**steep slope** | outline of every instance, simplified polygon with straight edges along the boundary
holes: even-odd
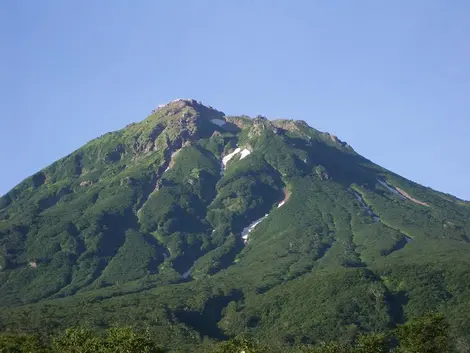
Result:
[[[470,203],[418,185],[371,163],[335,136],[315,130],[302,121],[227,116],[195,101],[179,99],[156,109],[146,120],[100,137],[24,181],[0,199],[0,319],[3,327],[23,329],[72,325],[82,321],[99,327],[118,322],[150,326],[163,340],[193,347],[203,336],[219,339],[249,332],[263,339],[285,343],[312,342],[328,338],[351,337],[361,330],[380,330],[432,309],[448,313],[456,335],[468,335],[470,292],[466,284],[470,277]]]

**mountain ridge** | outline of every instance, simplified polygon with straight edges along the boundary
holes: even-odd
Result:
[[[194,100],[178,99],[156,108],[145,120],[103,135],[29,177],[0,198],[0,322],[4,328],[36,329],[55,321],[54,328],[86,322],[97,327],[120,323],[151,326],[159,338],[196,349],[203,338],[220,339],[247,334],[269,341],[314,343],[327,339],[349,339],[359,332],[385,329],[429,311],[443,311],[449,316],[455,336],[467,334],[470,293],[465,287],[470,261],[470,208],[462,200],[416,184],[371,162],[333,135],[316,130],[303,121],[227,115]],[[24,315],[35,318],[25,322]]]

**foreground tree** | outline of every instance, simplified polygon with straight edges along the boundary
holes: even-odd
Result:
[[[41,340],[39,336],[35,335],[19,334],[2,334],[0,337],[0,353],[32,353],[30,352],[39,353],[44,353],[48,352],[45,346]]]
[[[353,350],[353,353],[386,353],[390,351],[391,341],[387,334],[380,333],[373,333],[359,336],[357,344]]]
[[[104,352],[104,348],[101,339],[94,334],[93,331],[88,328],[71,328],[66,330],[63,334],[53,339],[52,346],[52,351],[59,353],[100,353]]]
[[[128,327],[122,328],[109,328],[105,337],[96,336],[92,331],[86,328],[67,329],[64,335],[58,337],[53,340],[52,348],[54,353],[163,353],[164,351],[150,336],[148,332],[143,333],[137,332]]]
[[[221,343],[210,353],[269,353],[270,350],[254,342],[250,341],[246,339],[235,339],[230,341]]]
[[[399,353],[448,353],[452,351],[451,348],[449,336],[449,325],[442,315],[432,314],[434,315],[428,315],[418,319],[413,320],[405,324],[398,327],[396,331],[396,335],[400,342]]]
[[[299,353],[351,353],[351,347],[348,345],[336,342],[331,342],[320,345],[320,346],[307,349],[303,349],[301,348]]]
[[[329,342],[318,346],[280,347],[267,347],[251,339],[239,338],[219,343],[210,353],[268,353],[280,352],[303,353],[443,353],[452,353],[449,326],[442,315],[428,315],[408,322],[386,333],[368,333],[359,335],[354,343]],[[0,334],[0,353],[161,353],[165,352],[152,337],[149,331],[143,332],[135,331],[129,327],[122,327],[110,328],[103,334],[99,334],[88,328],[79,327],[68,329],[61,335],[47,339],[50,345],[45,345],[43,340],[37,335],[17,333]],[[467,352],[467,342],[462,336],[461,341],[457,340],[458,351]],[[197,347],[199,352],[202,347]]]
[[[128,327],[123,328],[113,328],[109,329],[105,343],[106,352],[113,353],[163,353],[164,351],[151,337],[148,332],[142,333],[137,333]]]

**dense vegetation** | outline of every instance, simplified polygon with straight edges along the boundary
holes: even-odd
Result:
[[[470,242],[470,204],[407,180],[368,161],[334,136],[317,131],[301,121],[283,120],[270,121],[265,118],[231,117],[193,101],[179,100],[155,110],[146,120],[100,137],[20,183],[0,199],[0,328],[7,332],[38,332],[43,336],[55,335],[65,328],[85,325],[101,331],[115,325],[152,329],[152,337],[174,350],[192,352],[212,342],[246,335],[277,347],[316,344],[325,341],[351,342],[363,332],[382,332],[430,312],[443,312],[449,323],[452,340],[465,342],[470,336]],[[224,168],[222,160],[238,148],[251,153],[236,153]],[[245,228],[262,218],[261,222],[248,233]],[[245,245],[242,233],[249,236]]]
[[[203,352],[220,353],[265,353],[280,352],[303,353],[385,353],[389,352],[402,353],[450,353],[454,351],[455,344],[450,340],[448,326],[443,317],[436,315],[429,315],[399,326],[395,329],[382,333],[370,333],[360,335],[348,342],[340,342],[336,341],[324,342],[317,346],[307,345],[299,345],[295,347],[260,344],[253,339],[239,338],[221,343],[208,344],[203,348]],[[99,334],[87,328],[79,328],[68,329],[59,335],[51,337],[42,337],[36,334],[0,334],[0,352],[21,353],[121,353],[163,353],[168,351],[153,338],[150,331],[140,332],[127,327],[115,327],[108,329],[105,333]]]

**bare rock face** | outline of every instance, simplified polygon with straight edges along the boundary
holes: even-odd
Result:
[[[143,147],[142,152],[145,154],[147,154],[151,152],[155,151],[155,145],[154,141],[148,141],[145,145],[141,146]]]
[[[178,98],[166,104],[162,104],[157,106],[157,108],[153,110],[151,114],[155,114],[160,111],[164,109],[168,109],[168,113],[176,113],[177,111],[182,109],[189,105],[192,106],[192,105],[201,104],[196,101],[197,100],[191,99],[186,99]]]
[[[338,143],[341,141],[337,138],[338,137],[329,133],[325,133],[333,142]]]
[[[82,181],[80,184],[81,187],[88,187],[92,185],[94,183],[91,181]]]
[[[342,141],[336,136],[332,134],[328,133],[325,133],[323,134],[333,142],[337,144],[342,146],[343,147],[351,147],[348,144],[348,143]]]
[[[252,124],[252,120],[250,117],[246,116],[241,116],[239,117],[228,117],[227,116],[226,121],[231,123],[238,127],[239,129],[243,129],[251,125]]]
[[[250,138],[256,136],[260,136],[264,131],[269,130],[267,129],[272,130],[272,126],[271,122],[264,117],[263,116],[259,116],[254,119],[253,120],[253,124],[250,130],[249,135]]]
[[[291,120],[279,119],[281,120],[276,120],[272,121],[272,123],[274,127],[293,132],[298,132],[299,130],[298,122],[300,121]]]

